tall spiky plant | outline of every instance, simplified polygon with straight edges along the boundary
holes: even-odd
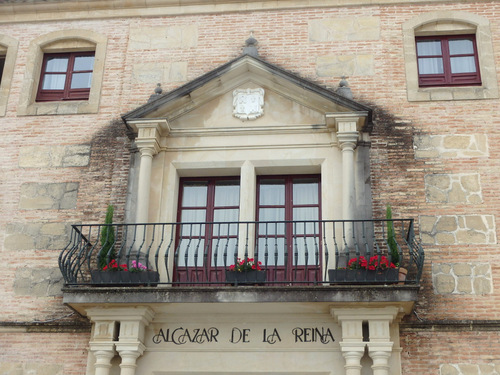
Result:
[[[115,241],[115,234],[114,227],[110,225],[102,226],[102,229],[100,237],[101,249],[98,255],[98,263],[99,269],[103,269],[110,261],[116,258]],[[104,224],[113,224],[114,205],[108,205]]]
[[[387,236],[388,244],[391,256],[391,262],[397,265],[399,265],[400,260],[400,256],[397,243],[395,237],[394,224],[392,220],[392,209],[390,205],[386,205],[386,209],[387,229]]]

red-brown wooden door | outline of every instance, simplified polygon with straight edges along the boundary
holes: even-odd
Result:
[[[268,270],[267,280],[271,282],[300,282],[309,283],[321,280],[321,240],[319,219],[321,219],[320,202],[320,175],[298,175],[296,176],[262,176],[258,178],[257,201],[257,220],[259,221],[257,233],[256,256]]]
[[[229,178],[211,178],[181,179],[180,186],[178,218],[179,226],[177,230],[176,251],[174,273],[174,282],[191,284],[213,282],[224,282],[225,278],[224,272],[234,261],[237,248],[238,225],[236,223],[239,219],[239,178]]]

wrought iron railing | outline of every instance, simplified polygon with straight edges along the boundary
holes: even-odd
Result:
[[[392,220],[306,221],[161,223],[135,224],[90,224],[72,225],[70,244],[60,253],[59,266],[67,285],[71,286],[88,284],[107,285],[138,285],[211,286],[249,283],[259,285],[320,285],[343,284],[419,284],[422,272],[424,259],[424,251],[415,236],[412,219]],[[252,273],[230,271],[232,264],[249,260],[255,262],[255,268],[260,269],[259,279],[253,279]],[[399,281],[399,271],[407,270],[404,281]]]

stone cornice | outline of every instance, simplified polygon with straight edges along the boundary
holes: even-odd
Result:
[[[385,6],[392,5],[426,4],[433,3],[437,4],[456,3],[456,0],[336,0],[310,0],[306,2],[295,0],[250,0],[244,1],[234,0],[133,0],[125,3],[121,0],[31,0],[2,0],[0,4],[0,23],[7,23],[86,19],[129,17],[167,16],[191,14],[252,11],[308,8],[317,7]],[[492,2],[489,0],[460,0],[461,3]]]

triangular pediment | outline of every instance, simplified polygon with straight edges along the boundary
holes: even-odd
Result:
[[[371,122],[371,109],[363,105],[253,56],[244,55],[221,66],[190,82],[166,94],[159,95],[148,103],[122,116],[126,124],[141,120],[164,119],[170,129],[219,128],[235,128],[245,123],[246,127],[292,126],[299,125],[316,126],[327,125],[328,117],[353,113],[363,118],[362,127],[367,128]],[[233,91],[262,89],[264,93],[263,115],[251,120],[238,118],[233,115]]]

